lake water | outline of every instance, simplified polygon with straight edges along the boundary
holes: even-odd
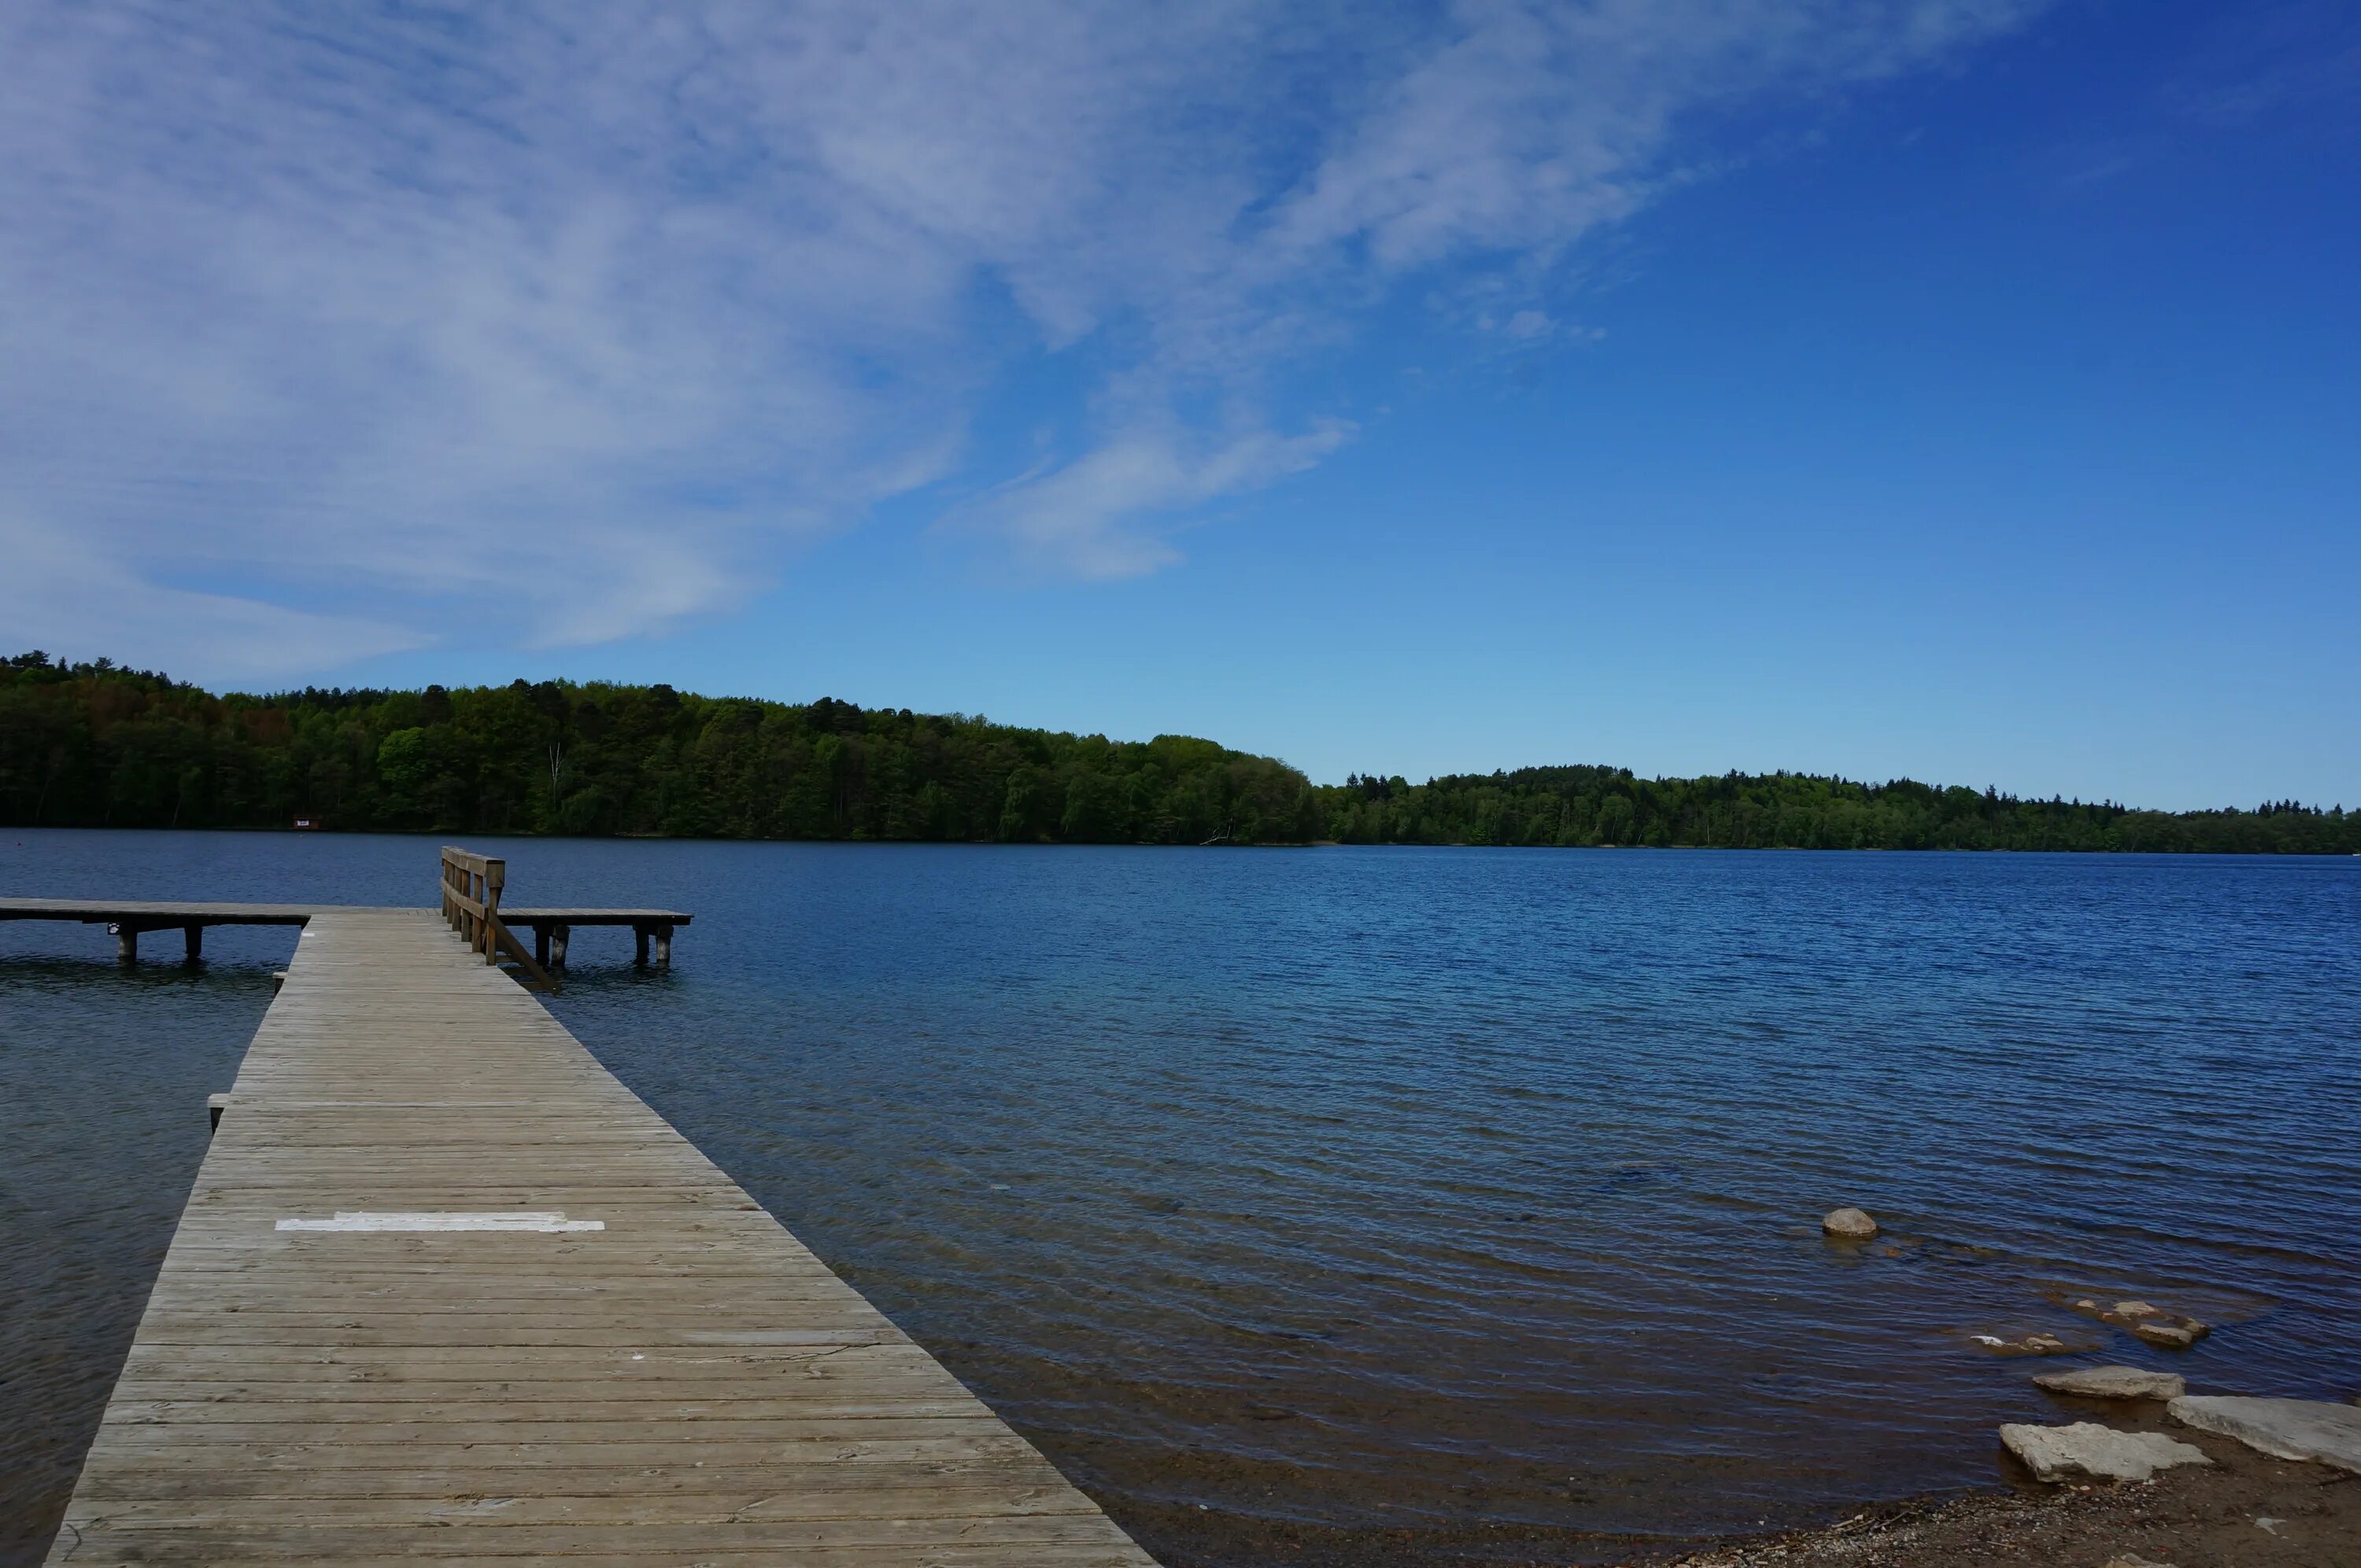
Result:
[[[1829,1519],[1875,1499],[2004,1483],[1993,1427],[2059,1410],[1970,1336],[2051,1329],[2213,1389],[2345,1398],[2361,1381],[2361,860],[1423,850],[1202,850],[473,840],[510,858],[511,903],[669,905],[695,911],[669,973],[633,970],[628,932],[578,931],[558,1015],[598,1056],[1170,1563],[1599,1561],[1663,1540]],[[204,1094],[228,1085],[294,935],[215,929],[195,971],[168,933],[126,973],[100,927],[0,926],[0,1560],[34,1560],[61,1508],[205,1142]],[[425,904],[436,841],[413,838],[19,832],[0,835],[0,894]],[[2083,1294],[2140,1296],[2217,1325],[2191,1354],[2154,1351],[2065,1310]],[[1824,1243],[1817,1217],[1849,1201],[1881,1217],[1890,1246]]]

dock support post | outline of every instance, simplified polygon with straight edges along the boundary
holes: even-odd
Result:
[[[110,927],[110,931],[116,937],[118,962],[126,966],[136,965],[137,959],[137,944],[138,931],[137,927],[117,924]]]
[[[208,1095],[209,1131],[217,1130],[224,1113],[229,1102],[230,1096],[226,1091]]]
[[[533,928],[536,962],[545,970],[551,967],[552,942],[550,927],[544,925],[536,925]]]
[[[658,925],[655,928],[655,960],[658,968],[667,970],[670,966],[673,927],[667,923]]]
[[[192,923],[184,927],[185,962],[193,965],[201,961],[203,928],[202,925]]]
[[[272,991],[274,997],[282,990],[288,977],[288,970],[277,970],[272,972]]]
[[[552,927],[551,961],[544,967],[561,970],[566,967],[567,952],[570,938],[570,926],[560,924]]]
[[[636,966],[644,967],[648,963],[650,930],[646,925],[634,925],[634,961]]]

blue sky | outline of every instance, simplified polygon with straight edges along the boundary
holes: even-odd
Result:
[[[1603,761],[1657,774],[1788,767],[2197,806],[2288,795],[2361,806],[2361,11],[2308,0],[2234,7],[2092,0],[1641,0],[1417,6],[761,4],[187,7],[31,3],[0,16],[0,620],[19,645],[155,666],[220,686],[610,677],[801,700],[820,695],[1126,736],[1188,730],[1288,758],[1321,779]]]

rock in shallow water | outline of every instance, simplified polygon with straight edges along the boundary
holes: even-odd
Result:
[[[2054,1392],[2090,1398],[2142,1398],[2166,1399],[2177,1398],[2186,1393],[2186,1381],[2180,1376],[2122,1365],[2078,1368],[2035,1375],[2032,1380],[2038,1386]]]
[[[2147,1480],[2159,1470],[2184,1464],[2211,1464],[2211,1460],[2198,1448],[2158,1433],[2124,1432],[2095,1423],[2083,1422],[2062,1427],[2046,1427],[2017,1423],[2004,1424],[1999,1430],[2002,1443],[2042,1481],[2057,1481],[2076,1474],[2114,1480]]]
[[[2361,1409],[2332,1402],[2286,1398],[2215,1396],[2186,1396],[2171,1400],[2169,1413],[2183,1424],[2233,1438],[2265,1453],[2284,1459],[2318,1462],[2361,1475]]]
[[[2169,1321],[2161,1319],[2146,1319],[2130,1323],[2131,1332],[2145,1343],[2167,1348],[2188,1349],[2210,1332],[2208,1326],[2193,1320],[2182,1319]]]
[[[1973,1333],[1969,1336],[1972,1342],[1997,1356],[2046,1355],[2083,1353],[2097,1348],[2091,1343],[2072,1343],[2048,1332],[2035,1332],[2015,1339],[1985,1333]]]
[[[1829,1212],[1823,1219],[1823,1234],[1845,1239],[1866,1240],[1879,1234],[1879,1227],[1872,1218],[1862,1210],[1847,1207]]]

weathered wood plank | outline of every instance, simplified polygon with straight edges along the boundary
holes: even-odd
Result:
[[[873,1417],[857,1421],[834,1416],[708,1423],[686,1439],[673,1423],[617,1421],[515,1423],[494,1429],[462,1423],[386,1422],[363,1427],[348,1422],[213,1423],[198,1432],[169,1422],[126,1422],[102,1438],[100,1446],[140,1449],[158,1466],[236,1464],[282,1453],[313,1455],[324,1464],[376,1466],[386,1461],[363,1452],[372,1444],[400,1443],[420,1463],[434,1463],[436,1454],[474,1456],[492,1464],[507,1464],[510,1456],[623,1453],[699,1458],[717,1453],[770,1453],[807,1449],[860,1457],[906,1450],[915,1454],[950,1445],[990,1446],[1023,1442],[986,1411],[957,1416]]]
[[[243,1065],[53,1550],[52,1562],[686,1562],[1137,1565],[1150,1562],[1093,1503],[592,1058],[552,1017],[429,912],[309,911],[296,956]],[[379,1229],[421,1223],[511,1226],[503,1229]]]
[[[471,1530],[451,1528],[472,1520],[450,1517],[424,1526],[341,1528],[225,1525],[180,1531],[151,1530],[132,1541],[94,1535],[72,1558],[74,1568],[92,1563],[325,1562],[341,1564],[395,1563],[421,1559],[490,1563],[548,1559],[621,1563],[734,1562],[812,1563],[855,1568],[1002,1568],[1010,1563],[1137,1565],[1142,1559],[1128,1542],[1112,1543],[1085,1515],[1036,1515],[963,1519],[747,1520],[717,1536],[704,1525],[522,1525]]]
[[[121,1408],[125,1422],[201,1423],[409,1423],[478,1426],[512,1420],[524,1422],[611,1421],[641,1425],[683,1420],[697,1422],[700,1431],[718,1422],[882,1419],[974,1418],[990,1414],[972,1396],[886,1399],[818,1390],[799,1398],[682,1398],[627,1400],[537,1402],[512,1392],[504,1398],[471,1402],[379,1401],[373,1389],[357,1390],[340,1400],[284,1403],[229,1401],[209,1388],[202,1395],[181,1398],[152,1398],[126,1394],[109,1404],[109,1416]]]

